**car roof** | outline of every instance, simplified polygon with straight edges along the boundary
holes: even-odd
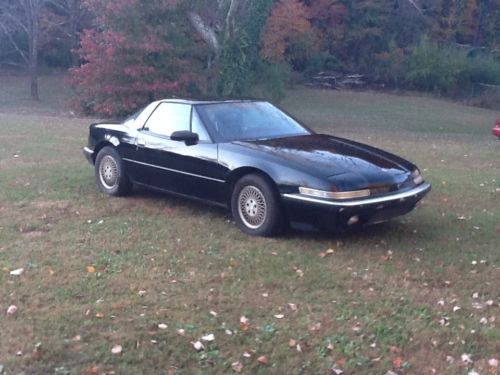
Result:
[[[174,103],[194,105],[216,104],[227,103],[236,103],[255,102],[259,102],[262,100],[248,99],[231,99],[211,100],[207,100],[185,99],[162,99],[157,101],[159,103]]]

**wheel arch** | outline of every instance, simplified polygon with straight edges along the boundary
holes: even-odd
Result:
[[[279,197],[279,190],[277,185],[271,176],[263,170],[255,167],[243,166],[245,167],[240,167],[234,170],[230,174],[227,179],[228,193],[227,202],[230,208],[231,204],[231,198],[234,187],[237,181],[246,175],[253,174],[259,175],[259,176],[263,177],[266,181],[270,183],[271,187],[275,190],[275,192]]]
[[[92,156],[93,163],[95,164],[96,159],[99,152],[105,147],[109,146],[116,149],[109,141],[105,141],[103,140],[96,144],[95,149],[94,147],[94,152]]]

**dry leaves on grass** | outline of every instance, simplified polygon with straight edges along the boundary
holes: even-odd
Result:
[[[24,268],[21,268],[17,269],[10,271],[10,275],[13,276],[21,276],[24,272]]]
[[[195,341],[197,342],[191,342],[191,343],[196,351],[200,351],[204,349],[204,345],[199,341]]]
[[[267,356],[263,355],[259,356],[257,360],[258,362],[259,363],[264,365],[268,364],[268,360]]]
[[[10,305],[7,309],[6,311],[7,315],[14,315],[17,311],[18,310],[17,306],[13,305]]]
[[[232,370],[238,373],[241,373],[243,369],[243,365],[242,363],[238,361],[239,362],[234,362],[231,364]]]
[[[309,331],[312,332],[317,332],[321,330],[321,323],[319,322],[315,322],[317,323],[313,323],[309,325]]]
[[[243,331],[248,331],[250,327],[250,323],[248,318],[244,316],[241,316],[240,319],[240,329]]]
[[[203,336],[202,335],[201,340],[209,342],[211,342],[215,340],[215,338],[214,334],[208,334]]]
[[[319,257],[324,258],[333,254],[334,254],[334,250],[333,249],[329,249],[324,252],[320,252],[319,254]]]
[[[112,354],[118,355],[116,354],[121,354],[122,350],[122,346],[117,344],[113,345],[113,346],[111,350]]]

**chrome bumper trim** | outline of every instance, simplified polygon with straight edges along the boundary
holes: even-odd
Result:
[[[307,202],[339,207],[352,207],[376,204],[401,200],[423,194],[427,193],[431,189],[431,185],[428,183],[424,183],[408,191],[403,192],[381,197],[344,201],[323,200],[298,194],[283,194],[282,196],[285,198]]]
[[[218,179],[206,176],[196,174],[178,170],[164,167],[135,160],[127,158],[123,158],[124,161],[146,166],[163,170],[176,173],[190,176],[208,180],[217,182],[221,183],[225,183],[225,181],[223,180]]]

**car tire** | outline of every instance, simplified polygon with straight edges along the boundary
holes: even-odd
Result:
[[[100,190],[105,193],[112,196],[122,196],[128,194],[132,188],[132,184],[126,174],[123,162],[116,149],[106,146],[98,152],[95,162],[95,176],[97,185]]]
[[[256,236],[271,236],[280,233],[284,227],[284,220],[282,206],[278,195],[275,189],[267,179],[257,174],[250,174],[244,176],[237,181],[232,192],[231,204],[232,214],[237,226],[245,233]]]

